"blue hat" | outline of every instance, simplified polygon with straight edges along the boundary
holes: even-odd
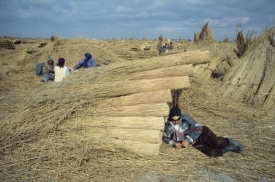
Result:
[[[89,53],[85,53],[85,57],[87,57],[87,61],[88,60],[92,58],[92,55]]]

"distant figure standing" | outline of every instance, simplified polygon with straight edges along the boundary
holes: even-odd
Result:
[[[163,40],[163,38],[162,33],[159,37],[159,43],[162,44]]]
[[[73,67],[73,71],[74,71],[82,67],[84,68],[95,67],[97,66],[95,59],[93,59],[92,55],[89,53],[85,53],[85,58],[80,61]]]
[[[68,67],[64,66],[65,64],[65,59],[63,58],[59,58],[58,61],[57,65],[54,68],[55,75],[54,80],[54,82],[61,82],[63,79],[64,78],[68,76],[69,76],[70,72]]]
[[[162,54],[164,51],[162,44],[159,42],[157,45],[157,49],[159,52],[159,54]]]

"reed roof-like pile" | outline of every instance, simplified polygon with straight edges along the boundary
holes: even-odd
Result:
[[[223,96],[228,97],[232,97],[246,102],[250,104],[257,105],[263,105],[269,108],[274,108],[275,104],[275,91],[274,87],[275,79],[274,71],[275,67],[275,49],[272,40],[274,40],[275,30],[274,28],[269,28],[260,36],[255,40],[254,44],[249,47],[244,55],[240,60],[239,63],[232,67],[224,79],[224,83],[220,90]]]

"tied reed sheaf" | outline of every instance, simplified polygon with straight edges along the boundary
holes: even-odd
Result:
[[[126,93],[130,94],[131,90],[126,88],[138,86],[144,82],[138,82],[139,78],[146,79],[143,75],[159,75],[157,71],[152,74],[146,74],[163,67],[156,67],[162,65],[171,67],[179,65],[183,66],[181,71],[185,73],[189,72],[185,65],[192,64],[192,60],[198,53],[193,52],[191,56],[182,58],[180,54],[175,54],[143,60],[136,60],[131,63],[114,59],[112,64],[97,68],[91,72],[80,71],[72,74],[61,83],[51,83],[41,84],[39,78],[34,75],[34,65],[48,54],[55,51],[55,55],[71,55],[67,50],[75,50],[74,44],[85,47],[88,40],[81,44],[84,39],[79,39],[49,43],[32,54],[12,62],[12,57],[9,50],[0,52],[4,60],[0,63],[9,65],[1,69],[1,103],[0,144],[0,179],[4,181],[140,181],[152,180],[159,181],[219,181],[213,177],[218,174],[224,177],[229,176],[231,181],[274,181],[275,160],[274,155],[274,118],[266,108],[258,105],[250,105],[233,98],[224,98],[217,94],[223,87],[223,83],[209,78],[203,78],[195,74],[191,77],[188,89],[183,90],[179,98],[179,105],[185,113],[189,114],[203,124],[207,125],[218,135],[237,139],[245,145],[242,154],[228,153],[223,157],[217,158],[209,158],[190,146],[186,149],[176,150],[163,144],[160,145],[159,156],[150,156],[138,154],[111,142],[108,136],[93,139],[75,133],[83,131],[77,122],[73,123],[76,127],[61,127],[70,122],[86,120],[94,110],[104,108],[108,111],[108,106],[112,104],[116,107],[129,104],[129,100],[137,97],[131,97],[124,101],[118,98]],[[195,59],[199,61],[205,59],[207,64],[213,58],[208,56],[202,56]],[[145,82],[159,87],[164,84],[155,82]],[[100,47],[96,48],[98,58],[102,52],[107,53],[105,49],[100,53]],[[107,45],[95,40],[93,45]],[[68,58],[68,64],[72,65],[75,59]],[[248,50],[247,54],[252,56],[252,52],[260,50]],[[101,130],[106,129],[108,125],[101,124]],[[157,93],[150,98],[153,102],[157,97]],[[176,84],[185,84],[184,79]],[[169,75],[169,71],[163,71],[164,75]],[[22,65],[23,71],[17,67]],[[259,49],[267,48],[260,45]],[[118,85],[113,83],[128,83]],[[72,40],[75,44],[67,43]],[[159,59],[159,64],[154,65]],[[103,88],[109,88],[106,92]],[[273,97],[269,97],[271,103]],[[226,54],[223,49],[222,55]],[[230,55],[232,50],[228,49]],[[199,52],[205,54],[204,50]],[[136,91],[141,92],[137,87]],[[271,46],[268,50],[272,51]],[[153,77],[149,79],[158,79]],[[273,59],[272,55],[268,55]]]

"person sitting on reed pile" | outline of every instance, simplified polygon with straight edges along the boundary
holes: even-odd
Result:
[[[182,114],[179,107],[174,107],[170,109],[169,117],[165,125],[162,139],[164,143],[168,144],[168,145],[177,149],[186,148],[191,145],[198,150],[210,157],[216,157],[223,156],[226,152],[230,151],[238,153],[242,152],[242,148],[243,148],[241,143],[235,140],[223,137],[218,137],[206,126],[201,125],[195,120],[190,116],[186,114]]]
[[[54,68],[55,64],[53,58],[49,55],[47,58],[47,62],[42,63],[38,63],[37,67],[38,71],[40,69],[40,70],[39,74],[37,71],[38,75],[43,75],[43,80],[42,78],[41,82],[48,82],[48,80],[49,80],[53,81],[54,79]],[[39,66],[40,68],[38,68]]]
[[[170,50],[174,49],[173,42],[170,42],[169,46],[168,44],[168,50]]]
[[[82,67],[88,69],[86,68],[92,67],[96,67],[97,65],[95,59],[93,59],[92,55],[89,53],[85,53],[85,58],[78,62],[72,69],[72,71],[76,71],[78,69]]]
[[[157,45],[157,49],[159,52],[159,54],[162,54],[164,51],[162,44],[159,42]]]
[[[61,82],[63,79],[64,78],[69,76],[70,72],[69,68],[63,65],[65,65],[65,59],[63,58],[59,58],[58,61],[57,65],[54,68],[55,75],[54,80],[54,82]]]
[[[168,43],[165,43],[164,47],[163,45],[164,52],[168,52],[169,51],[169,47]]]

